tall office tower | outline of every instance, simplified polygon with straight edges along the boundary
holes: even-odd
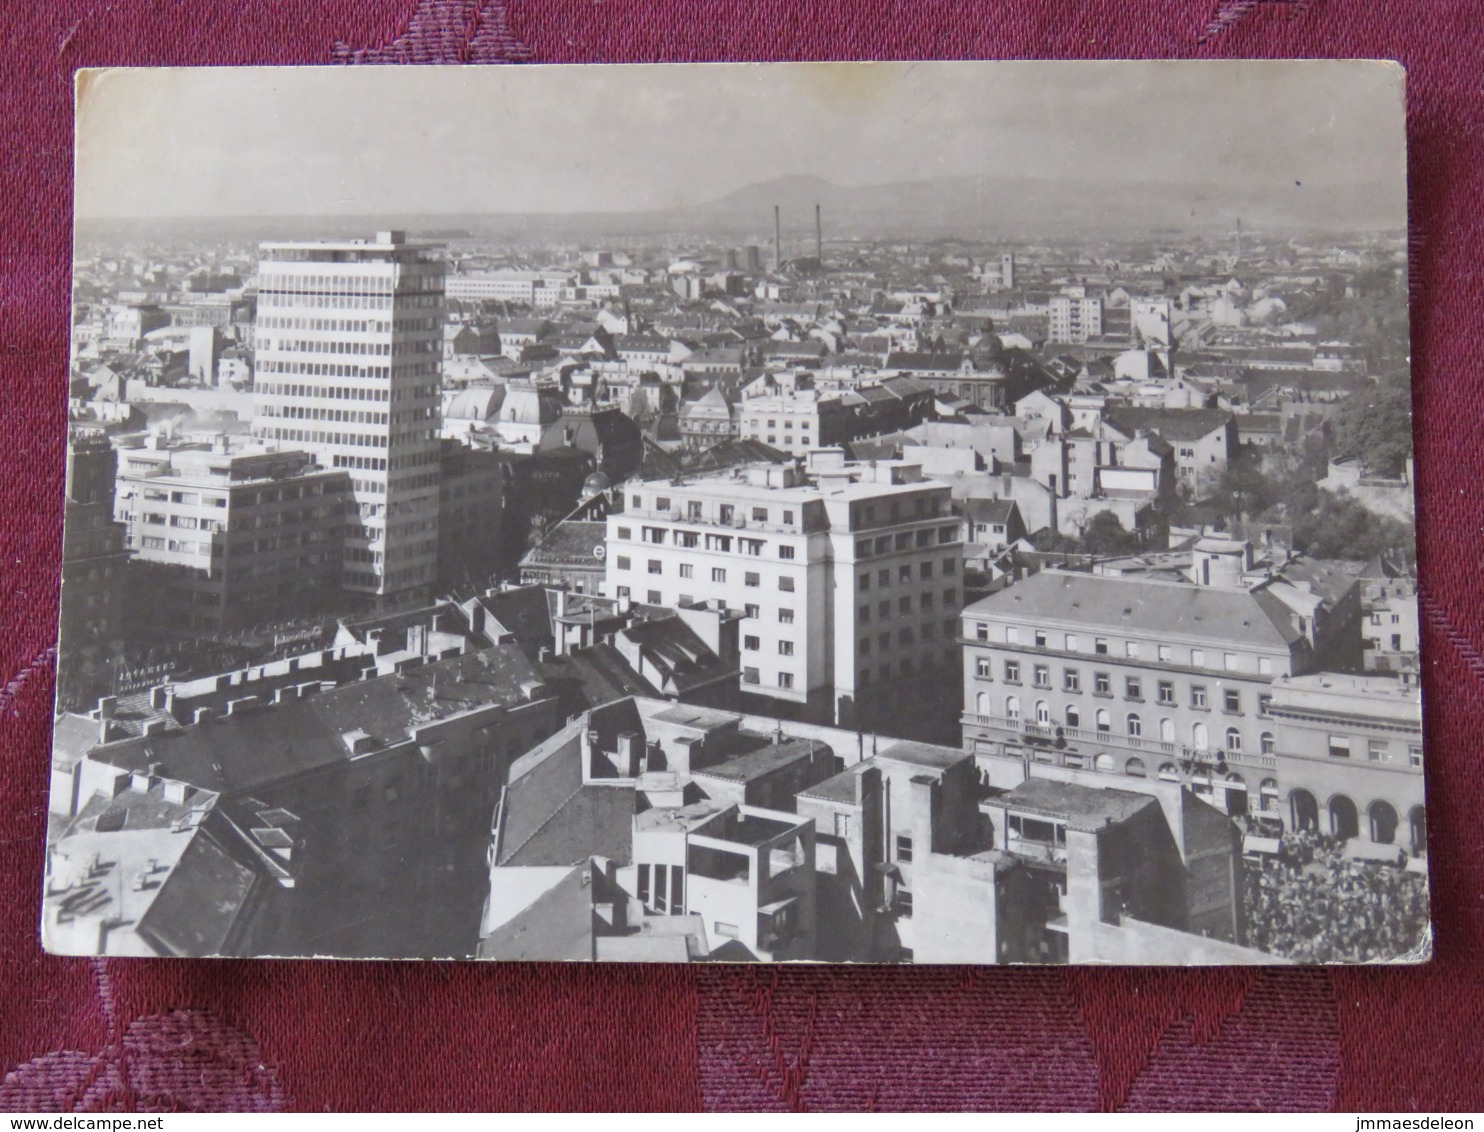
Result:
[[[411,600],[430,593],[437,571],[439,487],[440,370],[445,264],[434,246],[407,243],[403,232],[379,232],[374,240],[263,243],[259,275],[254,435],[313,453],[323,466],[350,472],[352,496],[342,575],[343,589],[373,602],[390,597]]]

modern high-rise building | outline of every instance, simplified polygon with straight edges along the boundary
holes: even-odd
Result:
[[[404,232],[386,231],[369,240],[265,243],[259,269],[254,435],[313,453],[324,467],[349,471],[354,497],[341,578],[344,590],[369,600],[415,598],[429,594],[436,576],[438,551],[440,384],[445,265],[435,246],[407,243]]]

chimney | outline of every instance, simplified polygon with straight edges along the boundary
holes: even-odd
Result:
[[[644,751],[643,741],[640,735],[630,732],[624,732],[617,736],[617,761],[625,777],[636,777],[640,772]]]
[[[775,204],[774,208],[775,216],[775,245],[774,272],[781,270],[781,221],[780,206]]]
[[[194,710],[192,722],[197,725],[204,723],[212,718],[213,712],[210,707],[199,707]]]
[[[186,783],[174,779],[165,781],[163,788],[163,798],[168,804],[179,805],[185,802],[188,787]]]
[[[97,718],[101,721],[108,721],[114,717],[117,705],[117,696],[104,696],[98,700]]]
[[[142,735],[147,736],[155,735],[166,729],[168,721],[163,719],[153,719],[145,722],[142,729]]]

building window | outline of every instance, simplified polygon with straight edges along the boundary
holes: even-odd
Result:
[[[760,647],[760,637],[750,635],[743,638],[743,649],[750,651],[757,651]]]
[[[779,674],[778,679],[778,687],[781,689],[792,689],[794,685],[793,674],[784,672]]]
[[[1106,709],[1100,707],[1095,714],[1095,726],[1097,731],[1101,733],[1107,733],[1111,732],[1111,713]]]
[[[1224,710],[1229,713],[1239,713],[1241,709],[1241,700],[1239,690],[1233,689],[1226,689],[1223,694]]]
[[[1238,666],[1237,658],[1236,654],[1228,653],[1223,653],[1223,666],[1225,670],[1230,671],[1236,670]]]
[[[617,540],[631,540],[631,528],[623,526],[619,526],[615,528],[615,535]]]
[[[1192,685],[1191,690],[1191,707],[1199,709],[1204,709],[1208,707],[1207,694],[1207,690],[1205,686],[1201,685]]]
[[[795,558],[795,548],[790,545],[780,545],[779,550],[779,558],[785,560],[791,560]]]
[[[909,615],[912,611],[912,601],[910,596],[905,596],[899,599],[898,606],[898,610],[901,615]]]
[[[760,606],[753,604],[747,604],[745,607],[745,617],[752,619],[758,619],[760,616]]]
[[[1275,737],[1271,732],[1263,732],[1260,737],[1260,747],[1262,755],[1274,755],[1276,750]]]
[[[1037,724],[1044,725],[1049,725],[1051,721],[1051,714],[1049,706],[1046,701],[1037,701],[1034,710],[1035,720]]]
[[[662,574],[662,564],[660,560],[648,560],[647,567],[648,573],[652,575],[658,575]]]
[[[859,621],[866,624],[870,618],[870,609],[869,605],[861,605],[859,608]]]
[[[760,677],[759,670],[754,667],[745,667],[743,670],[743,683],[755,685],[760,683]]]
[[[1010,644],[1019,644],[1019,638],[1018,627],[1014,626],[1007,626],[1005,630],[1006,638],[1006,642]]]
[[[660,591],[648,591],[647,596],[647,603],[653,605],[658,605],[662,604],[662,596]]]
[[[1007,718],[1012,721],[1018,721],[1020,718],[1021,706],[1018,696],[1011,695],[1006,698],[1006,702],[1005,709]]]
[[[891,615],[891,606],[889,601],[884,601],[879,603],[877,611],[878,618],[884,620],[890,619]]]
[[[1137,701],[1142,700],[1142,687],[1141,678],[1135,677],[1127,677],[1125,683],[1125,695],[1127,699]]]
[[[1073,693],[1080,692],[1080,674],[1078,670],[1069,668],[1064,670],[1064,690]]]
[[[1238,729],[1234,728],[1227,728],[1225,735],[1226,750],[1230,753],[1240,753],[1242,750],[1242,742],[1241,735]]]
[[[1270,658],[1261,656],[1258,660],[1258,672],[1262,675],[1271,675],[1272,671],[1272,662]]]
[[[795,592],[795,580],[791,577],[781,577],[779,580],[779,590],[783,592]]]
[[[1272,698],[1270,694],[1259,694],[1258,699],[1258,709],[1257,714],[1261,717],[1267,717],[1269,713],[1269,708]]]
[[[1386,740],[1373,738],[1368,740],[1368,755],[1369,761],[1375,762],[1390,761],[1389,745]]]
[[[1142,736],[1142,723],[1140,717],[1136,714],[1131,713],[1127,717],[1126,722],[1127,734],[1131,737],[1136,738]]]
[[[1033,673],[1033,682],[1035,687],[1040,688],[1050,688],[1051,684],[1050,679],[1049,666],[1039,664],[1034,666]]]
[[[1139,657],[1139,642],[1128,641],[1125,648],[1127,658],[1136,659]]]
[[[779,609],[779,622],[783,624],[792,624],[794,621],[794,611],[791,609]]]
[[[756,588],[760,586],[760,574],[753,572],[746,572],[744,576],[744,586]]]
[[[1409,765],[1414,768],[1420,768],[1422,765],[1422,747],[1419,745],[1409,745],[1408,749],[1409,755]]]
[[[983,679],[992,679],[992,661],[987,657],[978,657],[976,660],[976,676]]]
[[[1101,696],[1111,696],[1111,676],[1106,672],[1095,672],[1094,677],[1094,694]]]
[[[1108,655],[1108,642],[1106,638],[1100,637],[1096,637],[1094,641],[1094,652],[1098,655]]]
[[[1203,667],[1205,662],[1203,649],[1191,649],[1191,665],[1194,667]]]
[[[1004,663],[1004,680],[1008,683],[1020,684],[1020,662],[1017,660],[1006,660]]]
[[[921,562],[919,568],[919,574],[922,579],[930,579],[933,575],[933,564],[930,562]]]
[[[1034,641],[1035,647],[1042,648],[1047,647],[1048,639],[1047,633],[1043,631],[1035,631],[1034,636]]]
[[[726,570],[723,568],[713,568],[711,572],[711,580],[715,583],[726,583]]]
[[[976,623],[975,628],[975,639],[981,641],[989,641],[989,626],[984,623]]]
[[[616,568],[619,570],[628,570],[631,566],[630,558],[626,556],[618,556],[616,559]]]
[[[1172,650],[1170,645],[1162,644],[1158,646],[1158,659],[1163,662],[1169,662],[1172,658]]]
[[[912,860],[912,837],[904,835],[898,835],[896,838],[896,859],[901,862],[909,864]]]
[[[1349,758],[1351,754],[1349,737],[1331,734],[1328,738],[1328,753],[1331,758]]]
[[[1173,682],[1169,681],[1159,681],[1157,688],[1158,701],[1160,704],[1171,705],[1175,704],[1175,690]]]
[[[878,571],[877,580],[878,587],[889,587],[891,583],[890,569]]]
[[[794,643],[791,641],[779,641],[778,651],[780,655],[786,656],[790,656],[794,655]]]
[[[687,563],[683,563],[679,565],[679,576],[683,579],[688,579],[693,578],[693,564]]]
[[[861,592],[869,591],[870,587],[870,574],[864,572],[859,575],[858,582],[858,587]]]

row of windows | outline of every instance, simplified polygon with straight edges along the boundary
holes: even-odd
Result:
[[[743,637],[743,650],[748,651],[759,651],[761,647],[760,637],[748,635]],[[795,656],[795,642],[787,640],[778,642],[778,654],[784,656]]]
[[[762,677],[759,669],[754,667],[743,667],[742,683],[749,685],[759,685],[763,683]],[[788,672],[779,672],[776,676],[776,687],[787,690],[795,688],[794,675]]]
[[[1052,706],[1043,700],[1034,703],[1032,721],[1040,726],[1054,726],[1061,723],[1070,728],[1081,728],[1083,724],[1080,706],[1073,704],[1065,705],[1061,720],[1055,719]],[[1190,727],[1190,746],[1197,750],[1211,750],[1209,727],[1204,722],[1196,721]],[[1144,737],[1143,719],[1138,713],[1128,713],[1122,720],[1123,734],[1132,740]],[[1101,707],[1092,714],[1093,731],[1112,736],[1114,719],[1111,711]],[[1224,750],[1233,755],[1243,752],[1242,732],[1237,727],[1228,727],[1224,733]],[[1157,736],[1160,742],[1170,744],[1178,742],[1176,724],[1171,718],[1161,718],[1158,722]],[[1017,695],[1008,695],[1004,700],[1005,718],[1018,722],[1022,717],[1022,703]],[[1262,755],[1273,755],[1277,749],[1273,732],[1263,731],[1260,736],[1259,744]],[[991,707],[987,693],[980,693],[975,705],[981,708]]]
[[[1034,630],[1023,640],[1020,628],[1016,626],[1005,626],[1002,634],[997,631],[999,627],[982,622],[975,622],[973,639],[983,642],[1032,645],[1037,648],[1050,648],[1070,652],[1087,652],[1090,643],[1092,655],[1113,655],[1117,650],[1107,637]],[[1188,661],[1190,667],[1204,668],[1208,666],[1208,653],[1204,648],[1183,648],[1161,643],[1152,647],[1146,642],[1124,640],[1120,654],[1129,659],[1157,659],[1162,662],[1184,664]],[[1221,667],[1228,671],[1251,671],[1251,657],[1234,652],[1224,651],[1219,653]],[[1272,659],[1260,655],[1256,660],[1256,671],[1264,676],[1272,673]],[[1212,651],[1209,658],[1213,667],[1218,655]]]
[[[325,408],[316,406],[281,405],[269,402],[265,403],[260,401],[257,407],[257,415],[264,418],[317,420],[341,423],[389,424],[389,414],[382,411]]]
[[[895,577],[898,584],[911,584],[915,578],[911,563],[899,565],[896,569]],[[893,581],[893,572],[889,567],[875,572],[875,583],[878,588],[889,588]],[[934,563],[930,561],[920,561],[915,577],[922,580],[931,579],[934,575]],[[958,559],[952,557],[942,559],[941,574],[945,577],[956,575]],[[868,592],[872,586],[872,573],[863,571],[858,577],[858,589],[862,592]]]
[[[1125,676],[1120,692],[1125,700],[1141,701],[1145,699],[1146,680],[1141,676]],[[1225,713],[1237,714],[1243,712],[1243,699],[1241,689],[1224,687],[1221,691],[1220,706]],[[1177,703],[1176,683],[1172,680],[1154,680],[1155,703],[1173,706]],[[1110,673],[1096,670],[1092,675],[1091,693],[1096,696],[1114,697],[1114,680]],[[1210,710],[1211,703],[1208,685],[1191,683],[1188,687],[1189,707]],[[1081,670],[1073,668],[1063,668],[1061,674],[1061,687],[1064,692],[1079,693],[1084,691]],[[1053,686],[1051,665],[1032,664],[1030,674],[1032,687],[1049,689]],[[1023,684],[1022,662],[1016,658],[1002,661],[1002,678],[1007,684]],[[974,674],[981,679],[990,680],[994,679],[992,659],[988,657],[976,657]],[[1259,693],[1257,700],[1258,714],[1265,715],[1272,696]]]
[[[913,532],[899,532],[893,536],[878,536],[874,540],[864,539],[855,542],[855,555],[859,559],[916,548],[921,549],[936,545],[945,545],[958,541],[959,529],[955,526],[938,528],[935,536],[931,529],[924,529]]]
[[[921,624],[916,631],[909,627],[902,628],[897,631],[895,642],[896,646],[913,646],[919,636],[924,644],[934,641],[939,628],[935,622]],[[877,633],[876,644],[879,652],[886,653],[893,647],[893,637],[891,632]],[[863,656],[871,654],[872,641],[869,636],[864,634],[859,639],[858,648],[859,654]],[[943,631],[945,637],[952,637],[955,627],[955,621],[944,622]],[[956,651],[950,654],[956,661]]]
[[[766,540],[746,537],[706,534],[705,539],[706,549],[727,553],[731,552],[733,541],[737,543],[737,552],[750,557],[762,557],[767,547]],[[641,541],[651,545],[665,545],[667,532],[671,537],[674,545],[688,549],[698,548],[702,540],[699,533],[679,530],[672,531],[659,527],[645,526],[640,529]],[[779,544],[778,549],[779,560],[795,560],[796,548],[789,544]],[[632,527],[615,527],[615,540],[632,541]]]
[[[716,507],[716,521],[724,525],[732,524],[740,514],[747,513],[754,522],[765,523],[776,521],[785,526],[792,526],[795,522],[795,510],[790,508],[779,508],[777,521],[770,518],[774,513],[767,506],[756,505],[739,510],[737,505],[724,503]],[[685,515],[688,521],[703,521],[704,503],[698,500],[690,500],[686,502]],[[669,511],[673,508],[671,498],[664,496],[655,496],[652,510],[663,512]],[[630,497],[633,510],[644,510],[643,496],[636,493]]]
[[[440,328],[439,320],[430,318],[381,320],[290,317],[286,316],[266,316],[257,319],[256,324],[259,329],[285,329],[339,332],[379,333],[426,330],[436,330]]]
[[[439,388],[435,382],[392,389],[384,385],[363,387],[260,381],[255,386],[255,393],[285,398],[302,398],[314,401],[339,400],[393,402],[422,400],[429,401],[437,397]],[[433,412],[428,408],[426,412],[430,418]]]
[[[882,682],[897,678],[909,678],[934,673],[935,667],[948,668],[957,663],[957,651],[951,649],[945,651],[939,658],[934,655],[926,655],[920,658],[921,668],[917,658],[909,656],[899,658],[895,663],[887,662],[880,665],[878,669],[862,668],[858,675],[858,683],[863,687],[878,681]]]
[[[896,616],[908,616],[915,612],[926,613],[934,610],[936,602],[935,595],[930,592],[917,594],[915,611],[913,597],[905,595],[897,600]],[[890,601],[881,601],[876,605],[875,614],[877,620],[889,620],[893,615],[893,608]],[[944,589],[942,596],[942,607],[946,609],[957,608],[957,592],[956,588]],[[858,621],[864,625],[872,620],[872,607],[863,603],[858,610]],[[955,622],[945,622],[945,634],[952,636],[957,628]]]
[[[743,585],[750,588],[757,588],[761,586],[761,574],[754,572],[744,572]],[[724,568],[711,568],[710,579],[713,583],[724,584],[728,581],[728,571]],[[691,579],[695,578],[694,565],[689,563],[680,563],[677,568],[678,576],[683,579]],[[783,592],[795,592],[795,579],[787,575],[778,579],[778,589]],[[650,559],[647,562],[647,574],[658,576],[664,573],[662,560]],[[632,570],[632,560],[627,556],[616,556],[615,568],[620,571]]]
[[[421,362],[357,365],[345,363],[313,362],[260,358],[255,368],[259,374],[370,378],[384,381],[394,378],[435,374],[439,371],[436,363]]]

